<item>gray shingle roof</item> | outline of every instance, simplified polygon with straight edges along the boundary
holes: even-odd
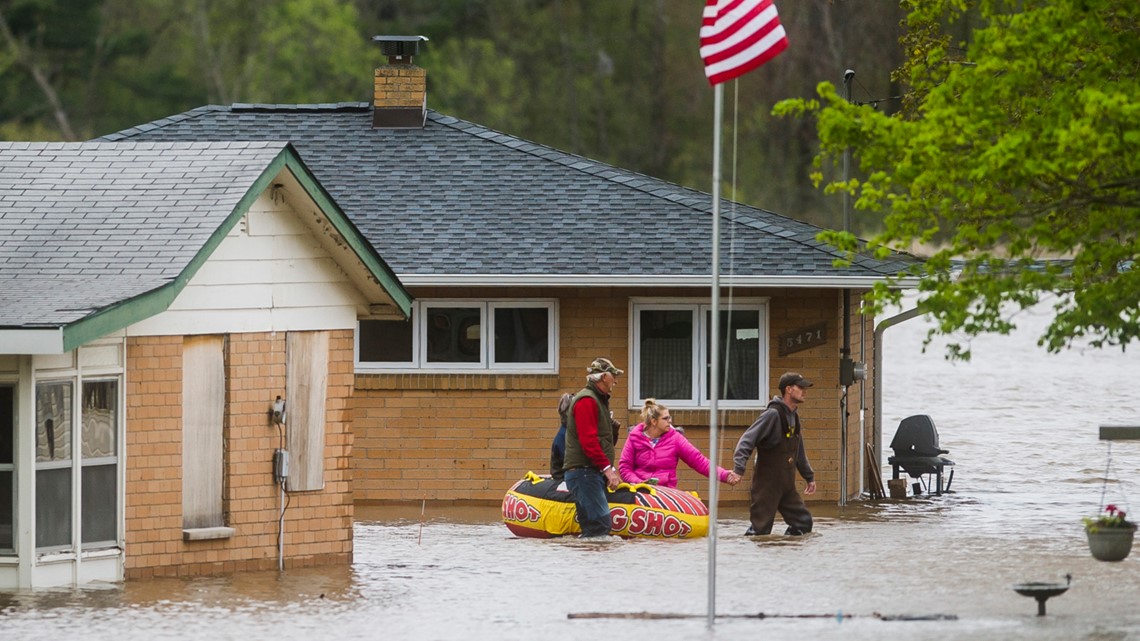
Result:
[[[0,143],[0,327],[46,328],[63,326],[103,308],[154,290],[174,280],[215,233],[256,181],[288,144],[283,142],[177,143],[140,141],[128,143]]]
[[[102,140],[198,141],[203,140],[290,140],[322,184],[400,277],[435,274],[460,275],[466,274],[560,276],[598,273],[619,277],[650,276],[681,277],[708,275],[711,242],[710,195],[524,140],[429,110],[424,129],[374,129],[368,103],[321,105],[258,105],[208,106],[106,136]],[[726,202],[722,206],[722,274],[873,279],[898,272],[915,259],[904,255],[888,261],[862,259],[849,269],[832,267],[835,251],[815,240],[819,228],[767,211]]]

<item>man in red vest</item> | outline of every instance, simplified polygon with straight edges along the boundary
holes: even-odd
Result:
[[[605,358],[597,358],[587,368],[587,385],[573,397],[567,417],[564,469],[566,485],[574,496],[577,516],[583,538],[608,536],[611,529],[609,504],[605,488],[614,489],[622,482],[615,464],[614,450],[617,431],[614,426],[612,413],[609,408],[609,401],[618,376],[624,373]]]

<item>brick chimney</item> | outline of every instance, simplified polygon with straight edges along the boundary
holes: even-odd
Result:
[[[417,53],[421,42],[426,42],[429,38],[422,36],[374,36],[372,40],[380,44],[381,52],[388,57],[388,64],[376,68],[374,79],[373,128],[422,128],[426,120],[426,70],[412,64],[413,58]]]

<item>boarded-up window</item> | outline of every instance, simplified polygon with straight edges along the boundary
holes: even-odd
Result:
[[[223,526],[223,423],[225,398],[224,339],[220,336],[185,337],[183,347],[183,528],[202,528]]]
[[[289,491],[321,490],[324,486],[324,455],[329,339],[329,332],[289,332],[287,336],[286,400],[287,404],[286,438],[291,460],[291,467],[287,485]]]

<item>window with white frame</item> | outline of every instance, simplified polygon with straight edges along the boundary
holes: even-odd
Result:
[[[80,384],[79,412],[75,414],[74,379],[38,382],[36,386],[36,486],[35,499],[36,521],[36,548],[41,551],[67,550],[72,547],[74,527],[78,527],[81,547],[85,549],[115,546],[118,538],[119,461],[117,440],[119,429],[119,384],[117,378],[103,379],[83,379]],[[79,503],[72,500],[76,473],[78,473]],[[77,506],[79,510],[78,523],[74,511]]]
[[[415,300],[409,320],[361,320],[357,334],[357,365],[359,369],[383,369],[449,371],[555,371],[557,350],[557,306],[555,300],[481,300]]]
[[[74,383],[70,380],[41,382],[36,385],[36,463],[35,497],[36,525],[35,536],[37,550],[67,549],[72,544],[72,472],[73,468],[72,439],[74,420],[73,409],[73,395]]]
[[[118,403],[119,393],[117,380],[84,380],[82,384],[80,441],[81,447],[81,543],[83,548],[96,548],[114,545],[117,538],[118,488]]]
[[[711,339],[712,308],[708,303],[664,300],[651,301],[634,301],[632,308],[632,327],[633,359],[631,380],[633,395],[641,403],[647,398],[654,398],[665,404],[680,407],[705,407],[710,403]],[[765,301],[750,300],[722,306],[717,316],[719,324],[719,343],[717,350],[721,372],[719,377],[718,404],[728,407],[755,407],[762,404],[767,386],[767,307]]]

